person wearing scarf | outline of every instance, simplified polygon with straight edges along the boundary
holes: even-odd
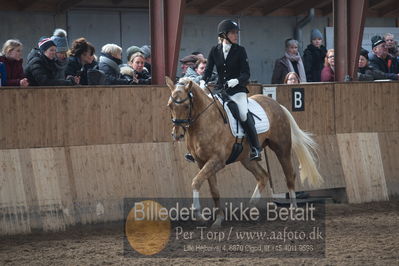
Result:
[[[298,52],[298,41],[293,39],[287,39],[285,42],[285,53],[283,57],[277,60],[276,60],[273,72],[271,84],[283,84],[286,76],[289,72],[295,72],[299,76],[301,84],[302,83],[306,82],[306,75],[302,59]]]
[[[115,44],[107,44],[102,47],[101,54],[99,61],[99,69],[105,73],[105,85],[127,85],[132,84],[132,81],[121,77],[120,69],[119,65],[123,64],[121,59],[122,55],[122,48]]]

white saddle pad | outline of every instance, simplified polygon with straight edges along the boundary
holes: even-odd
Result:
[[[254,114],[255,127],[258,134],[263,133],[268,131],[270,126],[269,121],[269,120],[266,113],[259,103],[254,100],[249,98],[248,101],[248,110]],[[231,131],[233,135],[234,136],[240,138],[244,137],[245,135],[244,131],[241,125],[233,116],[230,110],[227,105],[225,103],[224,108],[228,117],[228,119]],[[218,97],[217,97],[219,101],[223,104],[223,100]],[[238,134],[237,131],[237,123],[238,125]]]

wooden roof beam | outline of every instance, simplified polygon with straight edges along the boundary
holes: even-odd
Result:
[[[332,3],[333,2],[329,3],[321,8],[320,9],[322,13],[322,16],[326,16],[331,14],[333,11],[333,7]]]
[[[221,0],[219,1],[209,1],[204,4],[199,10],[199,13],[202,14],[206,13],[221,6],[223,4],[229,0]]]
[[[111,1],[113,5],[118,5],[124,0],[113,0]]]
[[[263,12],[262,15],[265,16],[279,9],[284,7],[290,3],[292,1],[290,0],[273,0],[273,1],[265,3],[266,4],[268,4],[263,8]]]
[[[318,6],[322,6],[332,1],[330,0],[306,0],[308,1],[304,1],[293,8],[295,15],[299,15],[302,14],[307,11],[311,8],[317,8]]]
[[[83,1],[84,0],[65,0],[58,3],[56,9],[57,13],[61,13],[67,10]]]
[[[371,8],[372,8],[381,2],[381,0],[369,0],[368,7]]]
[[[30,1],[17,1],[18,5],[18,7],[19,11],[23,11],[26,10],[37,2],[39,0],[32,0]]]
[[[379,16],[384,17],[391,15],[394,15],[398,13],[399,9],[399,2],[394,2],[384,8],[379,9],[378,12]]]
[[[377,8],[384,7],[388,4],[391,4],[389,3],[393,1],[391,0],[382,0],[374,1],[370,0],[372,1],[368,2],[374,6],[369,5],[369,8],[373,8],[373,9]]]
[[[244,1],[241,1],[234,6],[231,10],[231,12],[232,14],[243,13],[245,12],[256,4],[262,1],[260,0],[248,0]]]

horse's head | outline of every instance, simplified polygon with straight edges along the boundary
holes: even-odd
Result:
[[[192,104],[193,98],[193,94],[191,90],[193,83],[191,80],[187,80],[184,82],[178,83],[175,85],[172,80],[168,77],[166,77],[166,83],[171,91],[171,95],[169,99],[167,104],[171,111],[172,121],[174,125],[172,131],[172,136],[174,140],[179,141],[183,139],[187,129],[190,125],[192,121],[193,117],[193,108]]]

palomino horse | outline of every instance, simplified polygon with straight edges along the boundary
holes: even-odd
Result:
[[[213,200],[218,210],[217,218],[213,225],[220,226],[224,217],[219,202],[220,196],[217,186],[216,173],[224,167],[230,155],[232,147],[235,142],[235,137],[231,134],[229,126],[224,123],[220,114],[221,104],[210,97],[195,83],[188,79],[182,79],[175,86],[170,78],[166,77],[166,82],[171,91],[171,95],[168,102],[171,112],[174,125],[172,134],[175,140],[179,141],[187,132],[187,148],[194,158],[200,169],[199,173],[192,180],[193,198],[193,204],[196,214],[200,218],[200,210],[199,191],[204,181],[208,181]],[[296,201],[294,188],[295,184],[295,174],[290,151],[293,149],[300,163],[300,176],[302,183],[307,179],[310,185],[316,185],[322,182],[322,178],[317,169],[315,163],[314,151],[315,143],[310,135],[301,130],[288,110],[271,98],[263,95],[255,95],[250,98],[258,102],[266,112],[269,119],[270,127],[268,131],[258,135],[260,144],[263,148],[269,146],[276,154],[284,172],[292,206],[296,206]],[[248,142],[244,141],[244,148],[237,160],[256,177],[257,183],[250,201],[258,201],[270,177],[268,172],[263,169],[258,161],[249,161],[249,154],[250,148]]]

